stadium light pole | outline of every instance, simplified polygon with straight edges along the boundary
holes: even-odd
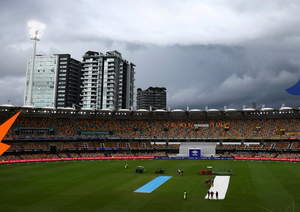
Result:
[[[33,84],[34,68],[35,60],[36,48],[36,44],[41,38],[43,34],[46,27],[46,25],[38,22],[33,21],[29,21],[31,22],[28,22],[29,31],[30,39],[33,40],[34,40],[33,48],[33,52],[31,68],[29,83],[28,101],[30,103],[27,105],[31,106],[32,104],[32,96]]]

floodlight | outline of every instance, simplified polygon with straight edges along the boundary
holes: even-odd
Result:
[[[32,21],[28,22],[28,23],[30,38],[32,40],[40,40],[43,34],[46,27],[46,25],[38,22]]]
[[[33,48],[33,52],[31,68],[30,75],[29,84],[28,99],[27,101],[29,106],[33,105],[32,98],[33,83],[34,69],[35,60],[36,44],[41,38],[46,27],[46,25],[35,21],[30,21],[28,23],[30,38],[32,40],[34,40]],[[28,75],[28,70],[26,75],[27,77]]]

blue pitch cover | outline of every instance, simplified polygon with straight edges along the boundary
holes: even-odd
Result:
[[[156,178],[151,181],[138,189],[133,192],[135,193],[151,193],[153,191],[168,180],[169,178],[170,180],[171,176],[160,176]]]

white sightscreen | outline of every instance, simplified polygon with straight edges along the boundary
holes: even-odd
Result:
[[[180,143],[179,154],[176,156],[184,157],[188,157],[189,155],[189,149],[193,149],[193,148],[197,149],[201,149],[201,155],[202,157],[206,157],[215,156],[216,152],[216,142],[195,142],[182,142]]]

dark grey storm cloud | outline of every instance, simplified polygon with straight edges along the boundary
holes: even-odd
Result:
[[[282,103],[298,107],[299,98],[286,93],[285,89],[297,82],[300,76],[299,64],[295,62],[298,58],[300,51],[296,52],[292,55],[287,52],[286,57],[283,51],[280,53],[268,51],[260,47],[260,52],[255,48],[250,48],[238,46],[208,45],[178,46],[161,47],[156,46],[147,48],[147,53],[140,52],[139,55],[144,54],[152,55],[139,66],[138,77],[142,83],[137,85],[148,85],[144,82],[152,82],[151,86],[166,86],[168,91],[168,103],[173,109],[178,108],[185,109],[186,107],[203,109],[207,106],[220,109],[225,106],[240,109],[249,102],[256,102],[271,107],[279,108]],[[153,75],[154,71],[158,75]],[[147,87],[142,86],[143,90]]]
[[[129,42],[131,43],[127,42],[125,48],[127,51],[132,53],[135,52],[142,50],[146,50],[147,48],[145,44],[137,43]]]
[[[229,108],[241,109],[243,105],[254,102],[258,105],[264,104],[268,107],[279,108],[283,102],[286,106],[299,107],[300,97],[289,94],[284,90],[296,83],[300,77],[300,19],[298,15],[300,11],[300,2],[282,0],[250,1],[215,0],[161,1],[146,1],[126,0],[122,1],[66,0],[60,2],[49,0],[15,0],[0,2],[0,75],[0,104],[5,104],[9,99],[15,105],[23,105],[23,100],[27,59],[32,53],[32,43],[29,39],[27,22],[31,20],[41,21],[47,25],[43,38],[37,43],[37,54],[48,54],[69,53],[77,60],[81,60],[84,53],[90,50],[104,52],[115,49],[122,53],[125,59],[136,64],[136,76],[135,87],[145,89],[151,86],[167,88],[167,104],[173,109],[197,108],[202,110],[206,107],[222,109],[225,105]]]

